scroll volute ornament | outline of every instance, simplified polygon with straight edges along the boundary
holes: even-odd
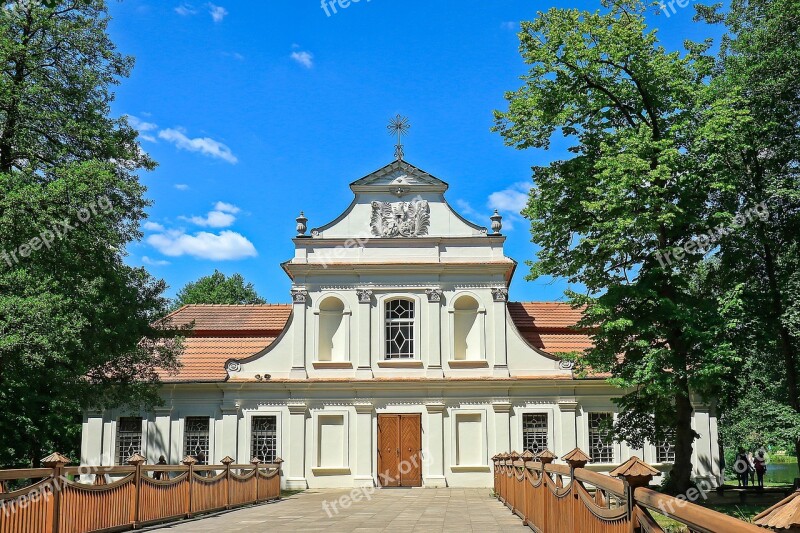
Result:
[[[572,450],[563,456],[562,458],[572,469],[583,468],[591,460],[589,456],[582,451],[581,449],[576,447]]]
[[[654,476],[660,474],[658,470],[645,463],[637,457],[633,456],[627,461],[609,473],[610,476],[623,478],[632,488],[640,487],[647,487]]]

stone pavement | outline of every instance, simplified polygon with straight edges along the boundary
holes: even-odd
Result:
[[[469,533],[522,532],[530,530],[501,503],[490,495],[490,489],[411,489],[400,488],[396,489],[362,489],[360,501],[350,501],[346,509],[341,508],[341,497],[349,498],[352,489],[316,489],[308,490],[273,503],[251,507],[204,519],[177,523],[158,529],[165,533],[226,532],[358,532],[363,533],[384,532]],[[338,513],[332,508],[335,502]]]

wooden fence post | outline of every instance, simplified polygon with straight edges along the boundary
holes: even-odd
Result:
[[[532,487],[529,489],[530,484],[527,479],[528,467],[528,463],[533,461],[535,458],[535,454],[530,450],[525,450],[521,456],[523,463],[523,499],[522,503],[523,519],[523,525],[527,526],[530,523],[528,513],[530,506],[530,500],[532,497]]]
[[[576,447],[561,458],[569,465],[570,469],[571,505],[569,506],[571,515],[570,523],[573,530],[577,530],[577,517],[578,519],[577,507],[579,504],[579,498],[576,487],[577,481],[575,477],[575,470],[583,468],[591,460],[589,456],[583,452],[580,448]]]
[[[254,503],[258,503],[259,499],[259,468],[260,460],[255,457],[251,459],[251,462],[254,466],[255,477],[256,481],[255,494],[255,498]]]
[[[194,469],[194,465],[198,462],[193,456],[187,456],[183,459],[182,463],[188,467],[187,488],[188,492],[187,497],[187,503],[186,518],[191,518],[192,512],[192,493]]]
[[[630,523],[630,531],[635,532],[639,530],[637,520],[638,513],[635,512],[635,505],[634,492],[637,487],[647,487],[654,476],[660,473],[659,471],[644,462],[634,455],[627,461],[615,469],[609,472],[609,476],[622,478],[624,482],[626,495],[628,516]]]
[[[220,461],[226,468],[226,476],[227,498],[227,502],[226,509],[230,509],[232,501],[232,494],[231,471],[231,464],[235,461],[229,456],[227,456]]]
[[[52,526],[51,533],[58,533],[59,529],[61,498],[62,481],[64,467],[71,462],[69,459],[57,452],[55,452],[41,460],[42,464],[45,468],[49,468],[53,469],[52,478],[53,482],[52,487],[53,507]]]
[[[550,450],[546,448],[536,455],[536,460],[542,463],[542,482],[539,491],[539,497],[544,499],[546,496],[547,487],[552,481],[546,469],[547,465],[553,462],[556,457]],[[548,507],[545,500],[542,505],[543,513],[541,531],[547,531],[551,518],[548,514]]]
[[[140,500],[142,469],[142,465],[146,462],[146,458],[138,453],[136,453],[127,460],[127,463],[135,467],[134,486],[135,487],[132,523],[134,528],[138,527],[140,512]]]

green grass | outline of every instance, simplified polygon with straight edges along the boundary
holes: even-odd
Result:
[[[744,504],[720,503],[718,504],[708,504],[703,506],[716,511],[725,514],[746,522],[751,522],[754,517],[772,504]],[[660,514],[654,512],[651,513],[658,524],[663,528],[665,533],[689,533],[687,527],[679,522]]]

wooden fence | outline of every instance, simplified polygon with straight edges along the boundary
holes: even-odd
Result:
[[[529,450],[522,454],[515,452],[501,454],[494,457],[494,491],[497,497],[532,530],[543,533],[626,533],[635,532],[660,533],[664,531],[653,518],[653,513],[665,515],[682,524],[691,532],[715,533],[722,532],[763,533],[767,530],[689,502],[651,490],[647,486],[658,471],[634,457],[607,475],[584,469],[590,458],[577,447],[562,458],[567,464],[552,464],[555,456],[546,450],[535,456]],[[686,494],[689,499],[695,494]]]
[[[54,454],[43,460],[44,468],[13,470],[0,470],[0,533],[80,533],[98,531],[122,531],[161,522],[191,517],[199,513],[218,511],[279,498],[280,494],[280,458],[274,463],[233,464],[233,459],[226,457],[220,465],[198,465],[194,457],[185,458],[182,465],[145,465],[145,458],[137,454],[128,461],[129,466],[105,467],[67,467],[69,460],[59,454]],[[5,491],[7,484],[28,481],[32,484],[10,492]],[[77,476],[89,477],[93,484],[80,483]]]

